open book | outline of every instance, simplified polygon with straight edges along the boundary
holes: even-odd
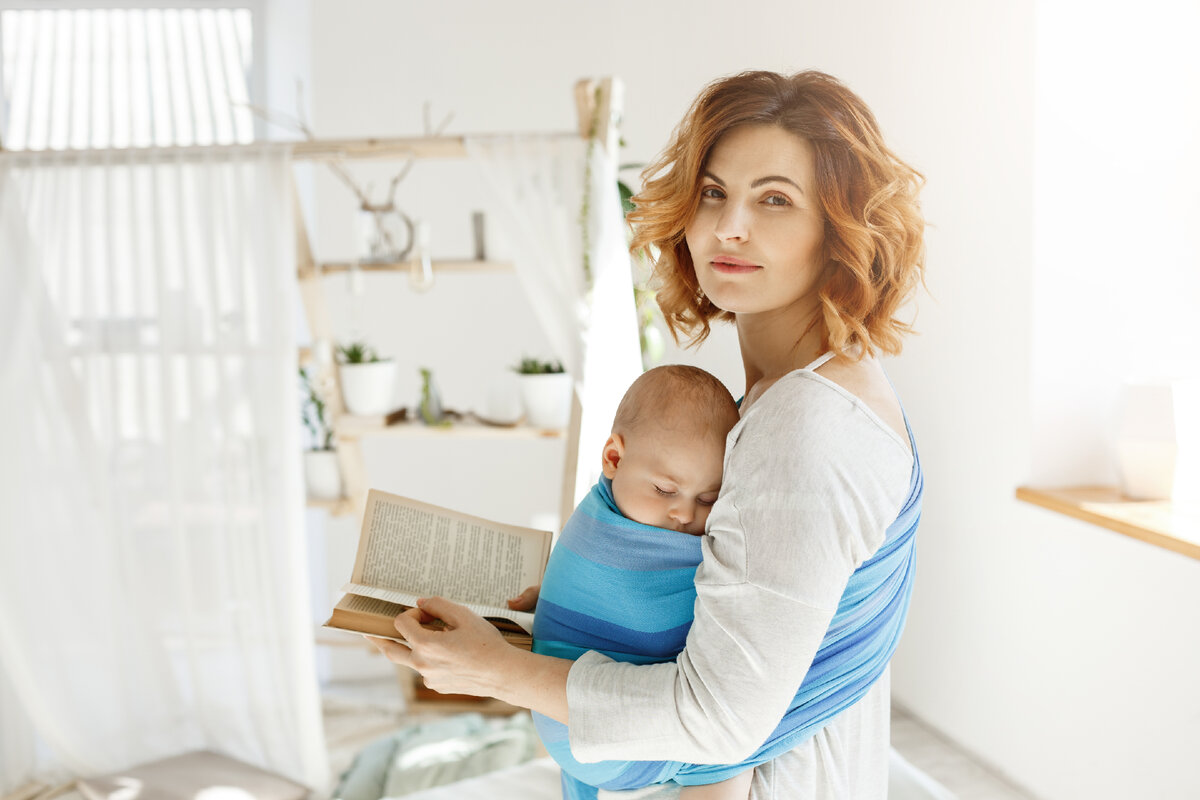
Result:
[[[532,644],[533,613],[509,610],[505,600],[540,582],[550,553],[552,533],[497,523],[377,490],[369,490],[353,573],[325,626],[402,641],[392,622],[396,615],[415,605],[418,598],[438,595],[466,606],[493,623],[510,643],[529,649]]]

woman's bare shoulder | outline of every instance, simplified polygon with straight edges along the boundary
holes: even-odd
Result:
[[[903,441],[908,442],[908,434],[903,413],[898,399],[878,360],[869,356],[857,361],[840,356],[832,359],[816,369],[815,373],[841,388],[855,397],[898,435]]]

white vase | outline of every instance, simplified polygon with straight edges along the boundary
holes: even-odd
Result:
[[[572,381],[569,373],[553,373],[549,374],[522,374],[518,376],[521,395],[526,417],[526,424],[532,427],[551,429],[561,429],[566,427],[570,418],[572,391]]]
[[[1194,475],[1197,444],[1197,406],[1200,402],[1194,381],[1153,380],[1122,384],[1115,447],[1123,494],[1135,500],[1171,500],[1178,494],[1181,501],[1192,501],[1195,488],[1188,485],[1197,479]]]
[[[395,390],[396,366],[394,361],[386,360],[376,362],[353,364],[340,364],[339,369],[343,396],[348,412],[355,415],[376,415],[388,413],[396,409]]]
[[[304,452],[304,474],[308,498],[327,500],[339,499],[342,495],[342,485],[336,450],[310,450]]]

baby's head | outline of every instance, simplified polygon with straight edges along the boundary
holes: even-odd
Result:
[[[612,481],[613,497],[622,515],[639,523],[702,535],[707,517],[721,486],[725,439],[738,420],[737,404],[722,383],[708,372],[691,366],[671,365],[648,370],[629,387],[618,408],[611,433],[602,451],[603,474]]]

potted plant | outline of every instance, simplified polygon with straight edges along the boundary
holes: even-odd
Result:
[[[308,496],[317,499],[336,499],[342,496],[341,478],[336,452],[333,446],[333,429],[326,415],[326,403],[320,391],[304,369],[300,367],[299,372],[302,391],[302,421],[309,434],[308,446],[304,453],[304,473]]]
[[[518,375],[519,387],[528,425],[539,428],[558,429],[564,428],[569,423],[572,394],[572,380],[559,361],[544,361],[533,358],[524,357],[513,369]]]
[[[387,414],[395,409],[395,388],[396,366],[393,360],[380,358],[372,347],[361,341],[355,341],[338,347],[339,372],[345,404],[349,413],[356,415],[372,415]]]

